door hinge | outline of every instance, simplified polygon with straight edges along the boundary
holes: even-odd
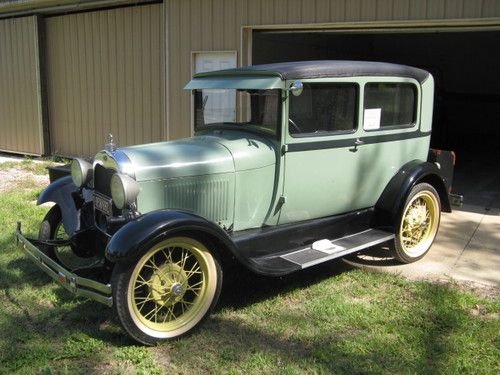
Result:
[[[280,211],[282,207],[286,202],[286,197],[284,196],[280,196],[276,205],[274,212],[274,214],[276,214]]]
[[[284,144],[281,149],[282,155],[284,155],[287,151],[288,153],[288,145]]]

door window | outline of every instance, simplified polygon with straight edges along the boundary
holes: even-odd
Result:
[[[364,94],[364,115],[363,126],[365,130],[374,130],[391,127],[406,127],[411,126],[415,123],[417,91],[415,85],[408,83],[369,83],[365,85]]]
[[[357,84],[349,83],[309,83],[305,82],[303,85],[303,91],[299,96],[289,95],[289,131],[292,137],[296,137],[316,135],[326,135],[338,132],[353,132],[356,128],[357,98],[358,87]]]

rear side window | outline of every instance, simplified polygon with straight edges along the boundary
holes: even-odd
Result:
[[[415,85],[408,83],[369,83],[365,85],[364,96],[364,115],[363,126],[365,130],[374,130],[387,127],[410,126],[414,124],[416,119],[417,93]]]
[[[298,96],[290,95],[289,108],[289,131],[291,135],[295,137],[317,135],[325,135],[337,132],[352,132],[356,127],[356,121],[358,84],[346,83],[303,83],[303,92]]]

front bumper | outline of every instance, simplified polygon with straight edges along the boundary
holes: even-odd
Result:
[[[75,295],[86,297],[109,306],[113,305],[112,292],[112,288],[110,284],[104,284],[97,281],[79,276],[63,267],[45,254],[40,250],[28,239],[22,234],[20,221],[18,222],[16,232],[16,242],[34,263],[42,270],[62,286]]]

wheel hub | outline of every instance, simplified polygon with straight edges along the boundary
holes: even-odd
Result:
[[[416,206],[412,207],[409,213],[407,220],[408,220],[408,224],[412,227],[421,226],[426,223],[427,215],[427,210],[425,206],[423,205],[418,205],[420,206]]]
[[[184,285],[187,283],[188,278],[185,271],[177,264],[167,263],[156,269],[151,278],[150,286],[150,292],[156,304],[163,306],[171,306],[183,299],[185,291]]]
[[[421,198],[414,201],[407,212],[404,222],[403,232],[405,245],[408,249],[412,249],[423,241],[427,237],[430,220],[430,213],[426,202]]]

